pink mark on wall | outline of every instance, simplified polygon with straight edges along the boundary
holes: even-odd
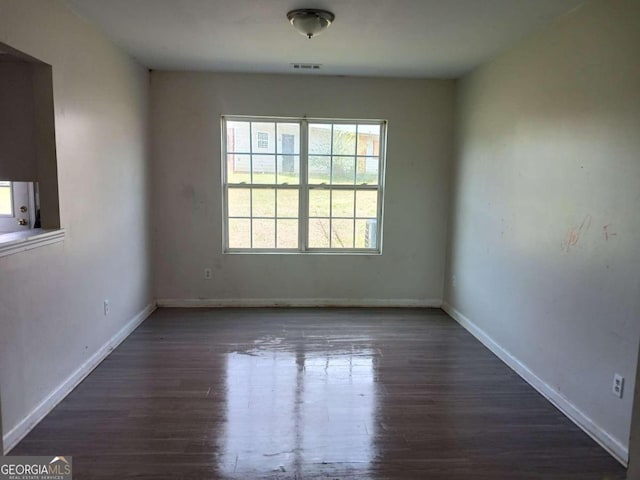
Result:
[[[610,228],[611,224],[608,224],[603,226],[603,233],[605,237],[605,240],[608,241],[610,237],[612,237],[617,236],[617,232],[612,232]]]
[[[580,241],[583,236],[586,235],[589,230],[591,223],[592,219],[591,215],[586,215],[580,225],[573,226],[569,228],[567,234],[563,243],[563,249],[568,252],[572,247],[576,247]]]

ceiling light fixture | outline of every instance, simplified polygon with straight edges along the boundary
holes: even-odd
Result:
[[[335,15],[331,12],[325,10],[311,9],[298,9],[287,12],[287,17],[295,29],[301,34],[306,36],[310,39],[314,36],[320,33],[331,25],[335,18]]]

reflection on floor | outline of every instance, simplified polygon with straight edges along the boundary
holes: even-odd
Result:
[[[247,309],[191,310],[163,309],[156,312],[10,453],[14,455],[73,455],[74,479],[136,478],[141,479],[349,479],[586,479],[624,479],[622,467],[477,341],[439,310],[357,309]]]
[[[357,464],[359,470],[368,471],[375,458],[374,444],[377,397],[375,387],[373,355],[371,349],[353,346],[345,348],[307,350],[303,342],[289,343],[282,336],[255,340],[256,346],[249,350],[229,353],[226,357],[226,433],[220,437],[221,473],[231,476],[237,471],[238,460],[242,459],[242,468],[257,473],[269,461],[277,472],[303,472],[305,463]]]

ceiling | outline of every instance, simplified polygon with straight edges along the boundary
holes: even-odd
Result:
[[[582,4],[585,0],[311,0],[306,2],[292,0],[67,0],[74,11],[96,24],[116,43],[147,67],[162,70],[196,70],[241,72],[293,73],[292,63],[312,63],[323,65],[315,74],[403,77],[456,78],[466,73],[550,21]],[[288,23],[285,13],[296,8],[325,8],[336,14],[335,22],[327,31],[310,40],[296,32]]]

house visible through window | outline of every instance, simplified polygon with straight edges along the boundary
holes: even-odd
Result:
[[[223,121],[223,167],[225,222],[225,250],[230,252],[255,251],[346,252],[379,253],[381,248],[385,121],[276,119],[225,117]]]

